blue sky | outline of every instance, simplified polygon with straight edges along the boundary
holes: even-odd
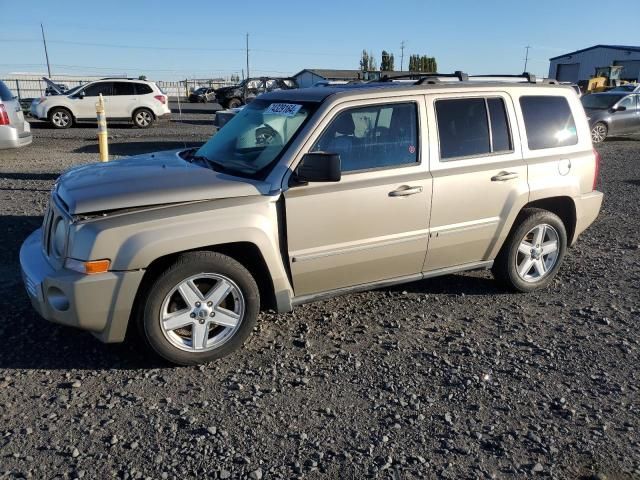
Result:
[[[332,0],[310,1],[237,1],[211,2],[145,1],[75,2],[2,0],[2,29],[0,33],[0,76],[12,72],[46,72],[39,23],[44,23],[53,73],[106,75],[117,74],[137,75],[144,74],[153,79],[204,78],[240,73],[245,66],[245,32],[249,33],[251,74],[292,74],[304,68],[357,68],[362,48],[373,51],[379,64],[382,48],[393,52],[399,70],[401,41],[405,41],[405,60],[412,53],[436,56],[441,73],[459,69],[472,73],[517,73],[522,71],[525,45],[531,45],[529,70],[539,75],[548,73],[548,57],[599,43],[638,45],[637,28],[613,28],[612,17],[604,18],[610,10],[594,0],[563,2],[540,0],[533,2],[494,1],[484,2],[462,0],[445,2],[397,0],[390,2]]]

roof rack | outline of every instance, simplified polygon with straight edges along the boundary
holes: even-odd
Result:
[[[469,76],[465,73],[461,71],[456,71],[453,73],[436,73],[438,72],[422,73],[419,72],[392,76],[386,75],[377,80],[372,80],[368,83],[391,82],[395,80],[409,79],[410,80],[416,80],[416,86],[425,83],[438,83],[438,77],[449,78],[456,78],[460,81],[467,81]]]
[[[100,80],[117,80],[115,79],[124,80],[139,80],[131,77],[103,77],[105,78],[100,78]]]
[[[529,72],[524,72],[520,75],[504,74],[495,74],[473,75],[469,78],[476,79],[474,78],[482,79],[486,78],[489,79],[493,78],[498,79],[523,79],[529,83],[538,83],[538,80],[535,75]],[[541,78],[539,83],[552,84],[558,84],[557,80],[546,78]]]

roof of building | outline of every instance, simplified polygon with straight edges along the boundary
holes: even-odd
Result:
[[[633,46],[613,45],[609,45],[600,44],[578,50],[553,57],[548,60],[553,61],[565,57],[581,53],[598,48],[603,48],[610,49],[627,51],[640,52],[640,46]]]

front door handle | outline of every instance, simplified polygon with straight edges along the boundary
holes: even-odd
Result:
[[[422,186],[418,186],[412,187],[404,185],[400,187],[396,190],[389,192],[389,197],[399,197],[412,195],[416,194],[421,193],[423,189]]]
[[[496,175],[491,177],[491,181],[505,181],[518,178],[519,177],[518,173],[514,172],[512,172],[502,171]]]

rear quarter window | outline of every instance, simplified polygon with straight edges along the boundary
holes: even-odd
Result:
[[[535,150],[574,145],[578,142],[577,131],[570,107],[566,98],[561,96],[521,96],[520,101],[527,137],[529,150]]]
[[[136,90],[136,94],[140,95],[153,93],[153,89],[149,85],[145,84],[137,83],[135,85]]]
[[[0,81],[0,100],[7,101],[12,100],[14,97],[13,93],[9,89],[4,82]]]

